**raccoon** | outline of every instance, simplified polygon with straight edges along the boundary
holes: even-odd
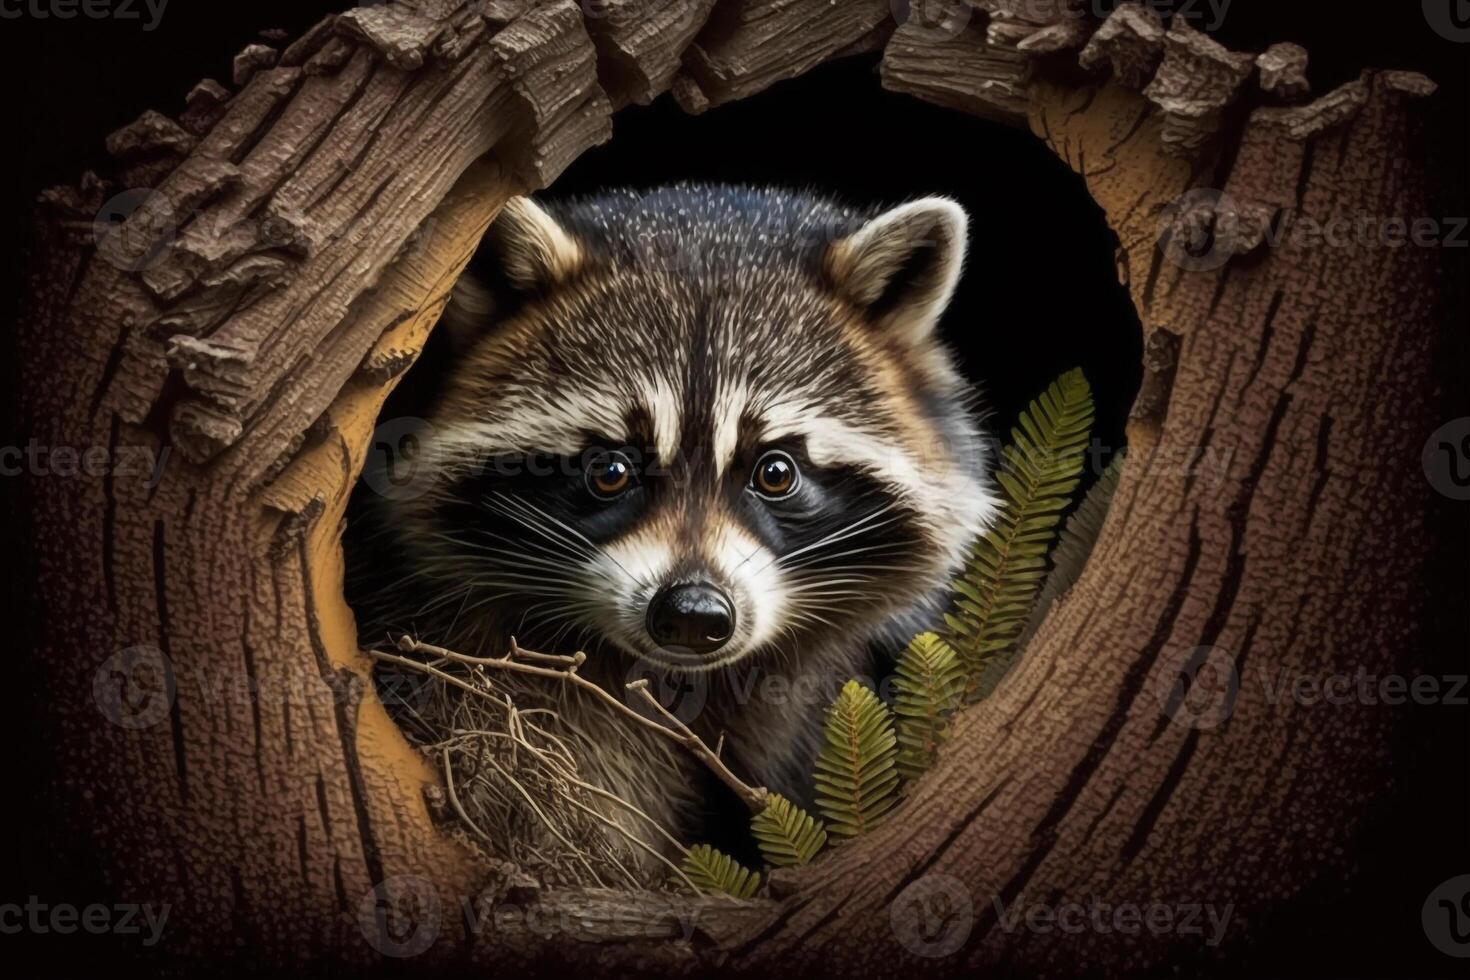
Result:
[[[994,507],[971,391],[935,330],[962,273],[967,214],[952,200],[931,196],[880,212],[854,210],[813,194],[743,187],[680,185],[645,193],[622,190],[558,204],[513,198],[490,228],[475,262],[485,278],[462,277],[442,320],[454,352],[439,375],[414,460],[417,494],[368,495],[377,561],[355,564],[392,568],[391,582],[360,583],[354,600],[366,636],[399,629],[467,654],[499,654],[510,634],[526,649],[588,655],[581,673],[618,695],[633,678],[652,677],[663,690],[684,689],[686,720],[742,778],[808,806],[824,707],[845,679],[875,674],[874,649],[891,653],[940,617],[950,580]],[[558,693],[557,710],[586,737],[588,778],[647,812],[682,840],[710,839],[711,784],[693,758],[592,700]]]

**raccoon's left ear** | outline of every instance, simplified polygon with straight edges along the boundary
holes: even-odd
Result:
[[[909,343],[918,343],[930,335],[951,298],[961,271],[966,250],[967,214],[956,202],[942,197],[928,197],[892,209],[874,218],[852,234],[830,245],[824,259],[824,270],[836,290],[864,310],[875,325]]]

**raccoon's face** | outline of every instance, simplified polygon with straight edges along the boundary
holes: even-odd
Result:
[[[432,417],[419,462],[433,474],[433,491],[397,506],[417,588],[460,636],[483,642],[512,633],[528,648],[629,654],[667,669],[700,672],[759,655],[798,655],[813,644],[859,643],[946,583],[991,509],[965,387],[932,333],[960,272],[965,236],[965,213],[946,199],[926,199],[865,220],[808,198],[758,192],[672,190],[648,197],[605,198],[549,213],[524,198],[509,204],[486,238],[510,287],[497,295],[462,281],[446,319],[462,351]]]

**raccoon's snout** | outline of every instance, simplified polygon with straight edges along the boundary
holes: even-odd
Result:
[[[722,647],[734,633],[736,616],[734,605],[726,593],[713,585],[703,582],[679,584],[666,587],[654,596],[648,607],[646,625],[650,635],[661,647],[687,650],[697,654],[708,654]]]

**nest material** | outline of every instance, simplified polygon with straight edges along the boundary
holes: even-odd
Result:
[[[679,868],[644,842],[637,826],[650,827],[682,851],[682,846],[649,816],[634,805],[584,779],[577,759],[596,748],[555,710],[555,697],[537,699],[533,707],[519,686],[514,691],[483,664],[468,663],[469,657],[423,655],[417,644],[422,659],[377,651],[379,691],[411,740],[435,761],[443,775],[449,811],[473,842],[493,859],[510,862],[546,886],[584,887],[695,888]],[[546,684],[567,687],[554,679]],[[569,696],[587,696],[574,690]]]

